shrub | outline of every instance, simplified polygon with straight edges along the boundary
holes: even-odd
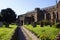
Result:
[[[52,23],[48,20],[43,20],[42,19],[41,24],[47,26],[48,25],[52,26]]]
[[[60,23],[57,23],[56,26],[56,28],[60,28]]]

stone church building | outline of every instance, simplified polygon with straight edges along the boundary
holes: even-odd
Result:
[[[42,9],[38,8],[35,8],[35,10],[28,12],[22,15],[19,15],[20,22],[24,23],[22,22],[26,23],[29,23],[30,24],[34,22],[38,22],[37,23],[40,21],[45,20],[49,20],[51,22],[60,22],[60,0],[56,5],[48,7]]]

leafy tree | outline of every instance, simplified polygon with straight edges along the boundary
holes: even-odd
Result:
[[[6,9],[2,9],[1,12],[3,19],[4,24],[5,22],[6,27],[9,27],[9,23],[10,24],[16,21],[16,15],[14,11],[15,10],[10,9],[12,8],[8,8]]]
[[[2,21],[2,16],[0,12],[0,21]]]

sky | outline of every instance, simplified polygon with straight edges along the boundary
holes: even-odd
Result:
[[[56,0],[0,0],[0,12],[1,10],[2,9],[11,8],[15,11],[17,15],[25,14],[26,12],[34,10],[36,7],[41,8],[43,8],[51,6],[56,4]]]

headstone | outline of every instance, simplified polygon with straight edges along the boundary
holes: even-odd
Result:
[[[60,28],[60,23],[55,26],[58,28]]]
[[[42,23],[44,22],[41,22],[41,26],[42,28],[44,24]]]
[[[36,22],[34,22],[33,25],[33,27],[36,27]]]
[[[4,26],[3,25],[2,21],[1,23],[0,21],[0,27]]]

